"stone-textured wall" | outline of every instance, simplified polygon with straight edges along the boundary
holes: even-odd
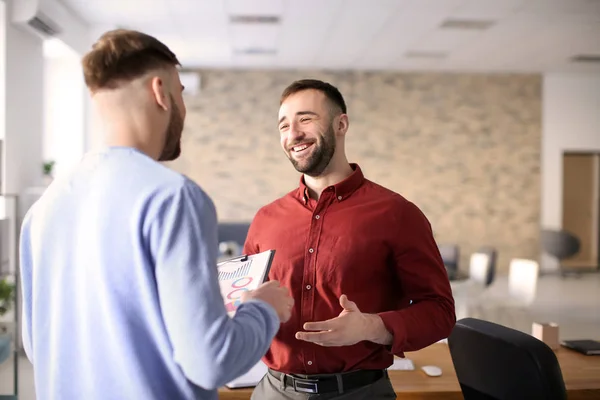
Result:
[[[277,120],[280,93],[292,80],[308,77],[323,79],[337,86],[347,100],[350,123],[346,146],[349,160],[360,164],[368,178],[400,193],[420,206],[431,221],[438,242],[460,244],[462,256],[462,268],[467,268],[469,254],[482,245],[492,245],[499,250],[499,270],[506,271],[511,257],[538,258],[540,205],[541,77],[536,75],[501,75],[302,71],[202,71],[202,89],[196,97],[186,99],[188,111],[182,157],[170,165],[199,183],[214,198],[221,221],[250,221],[259,207],[286,193],[297,185],[299,176],[280,149]]]

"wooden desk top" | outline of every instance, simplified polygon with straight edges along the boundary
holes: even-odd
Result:
[[[452,362],[447,344],[437,343],[419,351],[406,353],[406,357],[412,360],[415,366],[415,370],[409,371],[389,371],[390,378],[398,396],[404,400],[464,400],[461,391]],[[600,356],[586,356],[565,348],[561,348],[556,351],[570,400],[588,400],[600,398]],[[222,387],[219,391],[219,398],[225,400],[249,400],[253,388],[230,390]],[[426,365],[435,365],[441,368],[444,373],[439,377],[428,377],[419,369]]]

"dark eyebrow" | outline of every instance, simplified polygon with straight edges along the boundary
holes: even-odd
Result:
[[[310,111],[300,111],[296,113],[296,116],[307,115],[318,116],[318,114],[314,112]],[[287,118],[284,116],[279,119],[279,124],[285,120]]]

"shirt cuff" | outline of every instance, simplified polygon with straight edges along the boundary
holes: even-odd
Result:
[[[406,331],[401,311],[388,311],[377,314],[382,320],[385,327],[393,336],[391,348],[390,346],[386,346],[391,353],[399,357],[404,357],[404,352],[403,350],[405,346],[406,336]]]

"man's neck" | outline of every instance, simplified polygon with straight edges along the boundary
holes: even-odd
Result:
[[[336,184],[348,178],[354,171],[348,162],[345,159],[343,164],[336,166],[330,164],[322,174],[316,177],[312,177],[305,174],[304,177],[304,182],[308,189],[310,197],[318,200],[323,190],[328,187]]]

